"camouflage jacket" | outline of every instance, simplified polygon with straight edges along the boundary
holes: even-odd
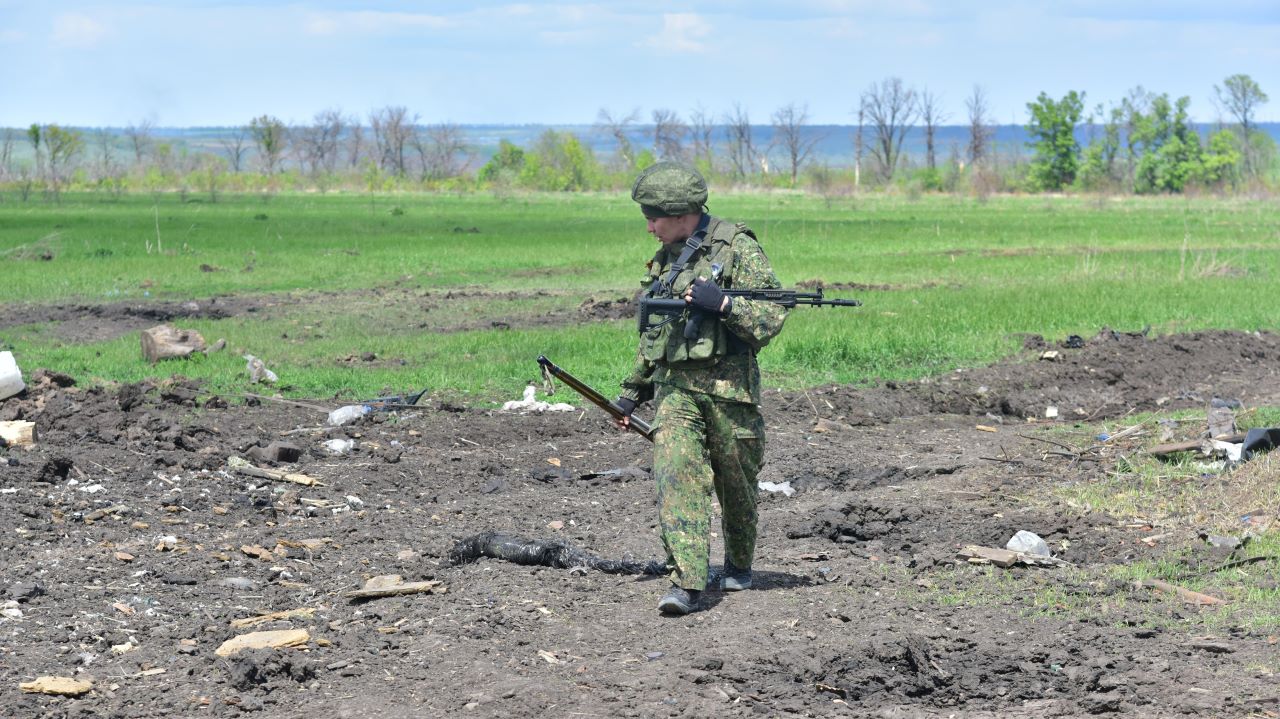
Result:
[[[661,328],[649,330],[641,336],[633,372],[622,382],[622,396],[641,402],[652,397],[658,384],[707,394],[720,399],[755,404],[760,403],[760,375],[755,353],[781,331],[788,310],[773,302],[735,297],[729,315],[723,318],[704,316],[696,339],[685,339],[683,334],[690,312]],[[718,284],[725,289],[775,289],[781,286],[752,230],[711,216],[703,245],[672,283],[672,296],[680,298],[696,277],[713,277],[712,264],[721,266]],[[647,267],[649,271],[642,284],[648,296],[656,279],[664,278],[684,248],[684,243],[661,248]]]

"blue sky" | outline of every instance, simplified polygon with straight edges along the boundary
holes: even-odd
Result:
[[[371,109],[402,104],[422,122],[591,124],[602,108],[618,116],[667,108],[687,117],[695,108],[717,118],[739,104],[758,124],[783,105],[807,106],[810,123],[853,124],[859,93],[890,75],[936,94],[954,125],[965,120],[964,99],[980,84],[998,123],[1025,123],[1025,105],[1043,91],[1057,98],[1072,89],[1085,92],[1087,106],[1116,103],[1134,86],[1190,98],[1194,120],[1214,121],[1213,86],[1232,73],[1249,73],[1273,99],[1257,113],[1260,121],[1280,121],[1280,3],[1276,0],[894,0],[839,0],[636,2],[437,2],[304,0],[286,3],[258,1],[0,0],[0,125],[21,127],[35,122],[82,126],[123,126],[148,121],[157,126],[239,125],[262,113],[300,124],[329,108],[366,119]]]

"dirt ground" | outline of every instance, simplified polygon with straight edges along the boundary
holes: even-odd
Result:
[[[1105,330],[1076,348],[1027,337],[1024,358],[919,382],[767,394],[768,450],[762,481],[791,484],[794,496],[763,491],[755,589],[735,594],[707,593],[704,611],[673,619],[655,611],[665,579],[529,566],[493,559],[451,565],[448,552],[460,538],[489,530],[564,542],[608,558],[660,558],[647,441],[615,431],[599,411],[533,414],[462,408],[427,398],[412,408],[326,429],[322,412],[294,404],[213,397],[180,376],[156,384],[84,389],[54,368],[28,373],[28,391],[0,403],[0,419],[34,421],[40,436],[35,448],[0,450],[4,614],[0,618],[0,714],[16,717],[301,717],[534,716],[1075,716],[1110,713],[1146,716],[1276,716],[1280,690],[1264,669],[1277,650],[1267,637],[1239,627],[1210,637],[1148,624],[1151,613],[1198,612],[1114,580],[1081,584],[1065,569],[976,567],[955,558],[963,544],[1001,547],[1019,528],[1038,532],[1060,558],[1085,568],[1119,564],[1169,551],[1137,541],[1151,529],[1099,513],[1083,515],[1051,499],[1053,486],[1096,479],[1112,467],[1105,453],[1053,454],[1061,425],[1149,410],[1207,406],[1214,396],[1254,405],[1280,405],[1280,337],[1216,331],[1157,338]],[[1117,599],[1105,616],[1027,611],[1027,603],[963,601],[996,572],[1014,596],[1053,589]],[[301,449],[298,462],[277,465],[257,452],[253,464],[314,477],[319,486],[257,478],[230,470],[226,460],[277,440]],[[437,581],[443,591],[365,600],[345,597],[372,576],[393,574],[407,581]],[[248,631],[305,629],[300,647],[216,654],[223,642]],[[18,686],[44,674],[92,681],[92,689],[74,698],[22,692]],[[305,612],[242,629],[231,622],[288,609]],[[330,455],[323,442],[353,439],[351,451]],[[1053,406],[1059,420],[1029,422]],[[1046,349],[1060,353],[1056,362],[1034,359]]]

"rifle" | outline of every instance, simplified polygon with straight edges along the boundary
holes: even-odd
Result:
[[[833,299],[824,298],[821,287],[814,292],[809,293],[783,289],[724,289],[723,293],[731,297],[740,297],[745,299],[769,301],[787,308],[793,308],[798,305],[815,306],[862,306],[859,300]],[[641,297],[638,301],[637,319],[638,331],[642,333],[671,322],[691,308],[682,298],[655,298]],[[688,340],[696,337],[702,313],[696,309],[686,324],[684,335]],[[668,319],[656,323],[652,321],[652,315],[664,316]]]
[[[556,365],[543,355],[539,355],[537,361],[542,366],[544,374],[553,376],[577,392],[583,397],[608,413],[616,420],[621,420],[626,416],[622,409],[599,392]],[[648,423],[635,416],[630,416],[628,427],[648,440],[653,441],[653,430]]]

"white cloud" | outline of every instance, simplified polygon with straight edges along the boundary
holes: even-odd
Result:
[[[449,27],[453,24],[449,19],[441,16],[411,13],[368,11],[317,13],[308,16],[304,23],[304,31],[313,35],[333,35],[343,32],[378,35],[396,33],[411,29],[441,29]]]
[[[665,51],[696,53],[705,51],[706,47],[701,40],[711,33],[711,26],[699,15],[690,13],[663,14],[663,27],[659,33],[644,40],[644,45]]]
[[[54,44],[62,47],[87,49],[95,47],[98,43],[107,33],[107,28],[92,18],[78,13],[64,13],[54,17],[52,39]]]

